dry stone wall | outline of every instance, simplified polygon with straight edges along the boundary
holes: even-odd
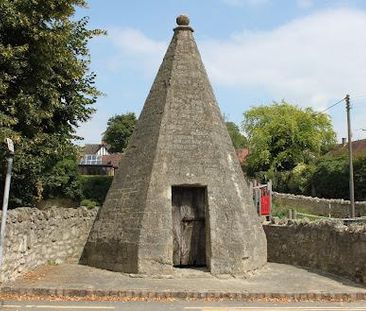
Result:
[[[8,214],[4,251],[4,263],[0,275],[2,282],[13,279],[23,273],[31,270],[37,266],[47,263],[51,264],[65,262],[77,262],[80,257],[91,227],[97,214],[97,209],[89,210],[85,208],[54,208],[43,211],[32,208],[19,208],[14,210],[10,210]],[[345,226],[339,223],[331,222],[317,222],[295,221],[290,220],[279,224],[264,225],[264,229],[268,243],[268,261],[274,262],[297,265],[345,276],[354,280],[366,283],[366,225],[359,225]]]
[[[268,249],[268,261],[307,267],[343,276],[359,282],[366,283],[366,225],[357,225],[345,226],[341,223],[329,222],[321,222],[289,221],[281,225],[265,225],[264,229],[266,233]]]
[[[91,227],[97,213],[97,209],[89,210],[83,207],[79,208],[52,208],[48,210],[42,211],[35,208],[20,208],[8,211],[4,248],[4,259],[0,274],[2,282],[13,279],[39,265],[60,263],[64,261],[73,262],[77,262],[80,257]]]
[[[350,201],[341,199],[324,199],[315,197],[311,197],[299,195],[288,194],[273,192],[273,202],[282,209],[294,209],[300,212],[305,213],[329,217],[340,218],[348,218],[350,215]],[[356,202],[355,204],[356,216],[366,216],[366,202]]]

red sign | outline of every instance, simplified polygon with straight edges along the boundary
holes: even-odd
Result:
[[[262,216],[266,216],[270,215],[270,197],[267,193],[267,195],[261,196],[261,209],[260,213]]]
[[[255,186],[253,186],[253,200],[257,210],[259,216],[271,216],[271,184]]]

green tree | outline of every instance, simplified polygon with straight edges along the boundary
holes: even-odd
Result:
[[[76,6],[86,6],[86,0],[1,0],[0,5],[0,141],[9,136],[14,140],[16,151],[11,196],[11,202],[16,205],[31,205],[45,196],[44,189],[49,193],[53,192],[49,183],[53,175],[58,173],[63,174],[74,166],[65,163],[65,159],[76,160],[77,148],[72,144],[78,124],[89,119],[94,110],[92,106],[99,94],[94,85],[95,76],[89,69],[90,58],[87,46],[88,40],[103,31],[87,29],[87,19],[75,20],[73,16]],[[0,146],[0,160],[4,159],[4,148]],[[61,178],[55,183],[59,185],[66,179]]]
[[[233,122],[225,122],[227,128],[235,149],[240,149],[246,147],[247,147],[247,140],[245,136],[241,133],[239,127]]]
[[[254,107],[244,113],[244,120],[242,124],[243,128],[247,135],[249,146],[251,152],[247,160],[246,171],[249,176],[254,176],[260,172],[262,177],[273,178],[282,174],[280,183],[286,184],[290,176],[289,172],[299,164],[307,164],[311,163],[318,157],[326,152],[336,142],[335,135],[330,118],[327,114],[316,112],[310,108],[301,108],[283,101],[280,103],[273,103],[273,105]]]
[[[327,154],[319,159],[316,163],[315,169],[311,179],[315,196],[327,198],[338,198],[349,199],[349,171],[348,154],[343,154],[335,155]],[[354,184],[355,200],[362,201],[366,200],[366,154],[359,154],[354,157],[353,167],[354,169]]]
[[[288,179],[285,185],[284,184],[285,189],[292,193],[296,194],[311,195],[312,193],[312,180],[315,169],[315,164],[311,163],[311,164],[300,163],[294,167],[288,175]]]
[[[312,181],[314,188],[316,196],[326,198],[340,198],[349,199],[349,169],[347,157],[346,155],[342,155],[336,156],[327,155],[317,160],[316,167],[314,173],[312,177]]]
[[[110,118],[107,123],[107,127],[105,133],[104,131],[103,140],[110,145],[110,152],[123,152],[127,146],[129,139],[132,134],[135,127],[137,121],[134,113],[125,113],[127,114],[116,115]]]

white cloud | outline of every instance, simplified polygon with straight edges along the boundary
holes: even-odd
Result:
[[[101,143],[102,135],[105,130],[106,125],[110,115],[104,111],[103,111],[102,107],[98,107],[97,113],[92,116],[91,119],[84,123],[80,124],[80,127],[76,129],[77,135],[85,139],[75,143],[82,145],[86,144]]]
[[[366,12],[347,9],[338,9],[315,13],[303,18],[295,20],[272,30],[264,32],[243,31],[221,41],[213,39],[203,40],[198,44],[203,55],[203,59],[211,78],[216,84],[229,87],[262,89],[266,93],[272,94],[274,98],[291,98],[304,105],[312,105],[320,109],[326,106],[330,100],[342,97],[347,93],[365,94],[366,72]],[[124,28],[110,30],[110,39],[119,49],[118,59],[109,60],[112,66],[118,67],[120,62],[140,69],[150,75],[156,72],[167,46],[166,42],[156,41],[149,38],[141,32],[134,29]]]
[[[247,5],[252,6],[256,6],[264,4],[270,1],[268,0],[221,0],[225,3],[231,6],[241,7]]]
[[[297,3],[298,7],[303,8],[301,9],[306,9],[310,8],[314,5],[313,0],[297,0]]]
[[[112,53],[113,56],[104,60],[105,71],[113,74],[123,72],[124,76],[131,75],[143,75],[151,79],[156,72],[158,67],[162,60],[162,58],[167,47],[167,42],[160,42],[149,38],[140,31],[132,28],[113,28],[108,30],[108,36],[101,40],[109,40],[118,51]],[[95,143],[99,142],[106,127],[107,121],[111,116],[111,111],[107,112],[103,106],[103,98],[96,104],[97,112],[91,119],[84,123],[80,124],[80,127],[76,129],[78,135],[85,139],[81,141],[77,141],[78,144]]]
[[[137,68],[142,69],[145,74],[149,75],[155,71],[161,61],[166,49],[166,42],[156,41],[149,38],[140,31],[132,28],[114,28],[109,31],[109,38],[115,46],[119,48],[120,53],[113,58],[109,59],[108,64],[109,69],[113,69],[118,70],[120,66],[128,66],[131,68]]]
[[[298,19],[271,30],[262,32],[250,31],[244,31],[224,40],[208,39],[197,42],[211,80],[215,83],[216,87],[225,87],[226,89],[259,90],[277,100],[284,98],[291,102],[304,106],[310,105],[319,110],[323,109],[343,97],[346,93],[363,95],[362,99],[366,102],[366,12],[358,10],[344,9],[336,9],[315,13]],[[119,58],[111,61],[111,66],[120,66],[119,62],[127,63],[133,70],[137,68],[150,77],[154,75],[161,61],[167,46],[167,42],[156,41],[149,38],[139,31],[132,29],[116,29],[111,32],[111,39],[120,50]],[[366,123],[364,116],[355,116],[354,128],[364,128]],[[343,133],[343,128],[336,124],[337,129]]]
[[[231,87],[260,88],[277,98],[290,98],[303,105],[311,105],[320,109],[325,107],[332,100],[343,97],[348,92],[362,92],[366,84],[366,27],[366,13],[361,11],[340,9],[338,10],[321,12],[289,23],[268,32],[243,32],[223,41],[213,40],[201,42],[202,53],[210,76],[216,83]]]
[[[146,53],[157,53],[161,52],[164,47],[164,43],[158,42],[148,38],[142,32],[135,29],[129,28],[115,28],[110,31],[111,40],[121,48],[131,53],[136,53],[139,55],[146,55]]]

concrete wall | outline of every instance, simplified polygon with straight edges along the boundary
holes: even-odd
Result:
[[[356,281],[366,283],[366,225],[353,225],[348,227],[341,224],[328,222],[319,222],[313,223],[289,221],[286,225],[265,225],[264,228],[267,237],[268,253],[268,261],[273,262],[289,264],[312,268],[346,277]]]
[[[305,213],[323,216],[329,216],[337,218],[345,218],[350,216],[350,201],[341,199],[323,199],[315,197],[311,197],[299,195],[286,194],[274,192],[273,195],[273,202],[282,209],[294,209],[300,212]],[[366,216],[366,202],[356,202],[355,206],[356,212],[356,216]]]
[[[26,272],[39,265],[50,263],[60,263],[64,261],[77,262],[80,256],[93,222],[97,213],[97,209],[89,210],[85,208],[51,208],[50,210],[42,211],[35,208],[18,208],[8,212],[4,250],[4,258],[3,265],[0,271],[0,281],[4,281],[14,279],[22,273]]]

